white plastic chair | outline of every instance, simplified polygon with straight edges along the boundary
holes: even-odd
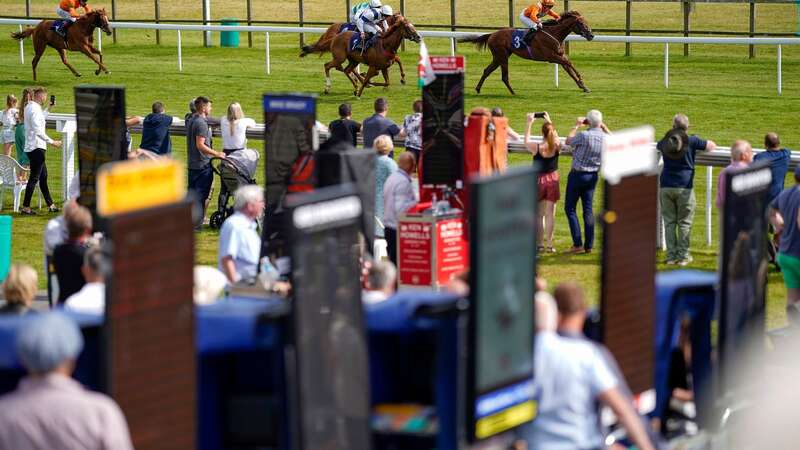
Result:
[[[13,194],[13,212],[19,212],[21,201],[21,197],[25,190],[27,182],[19,180],[19,174],[30,172],[20,164],[13,158],[5,155],[0,155],[0,209],[1,211],[4,203],[4,195],[6,190],[11,189]],[[41,209],[42,199],[39,191],[39,209]],[[35,188],[38,189],[38,184]]]

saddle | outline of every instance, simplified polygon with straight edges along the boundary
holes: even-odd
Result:
[[[71,23],[70,21],[63,19],[55,19],[49,29],[51,31],[55,32],[66,39],[66,32],[67,28]]]
[[[512,48],[516,50],[525,48],[529,47],[529,43],[535,33],[530,29],[515,29],[512,35],[511,44]]]
[[[360,33],[356,32],[352,35],[349,44],[349,51],[353,51],[360,50],[365,51],[373,45],[377,40],[377,34],[367,38],[365,43],[363,42],[360,36]]]
[[[347,22],[349,23],[343,23],[340,27],[337,33],[341,33],[347,31],[357,31],[357,28],[355,24],[351,23]]]

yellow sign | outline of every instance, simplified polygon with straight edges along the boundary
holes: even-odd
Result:
[[[479,419],[476,424],[475,431],[475,436],[479,439],[484,439],[495,435],[527,422],[533,420],[536,415],[536,402],[532,400],[513,406],[489,416]]]
[[[176,202],[182,200],[186,194],[186,173],[177,162],[170,160],[148,161],[130,160],[102,166],[97,177],[97,204],[98,214],[105,216],[138,210]]]

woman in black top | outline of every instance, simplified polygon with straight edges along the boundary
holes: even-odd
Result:
[[[540,252],[554,253],[553,241],[555,208],[556,203],[560,198],[560,193],[558,165],[558,158],[562,145],[554,126],[549,118],[549,114],[545,111],[544,116],[545,122],[542,127],[542,143],[530,142],[530,138],[532,125],[535,120],[535,114],[530,112],[527,116],[527,122],[524,140],[527,148],[533,155],[533,159],[539,170],[538,185],[538,198],[539,202],[538,215],[538,248]]]

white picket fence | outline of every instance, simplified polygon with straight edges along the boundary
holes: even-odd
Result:
[[[800,38],[732,37],[629,36],[597,35],[592,42],[637,43],[664,44],[664,64],[663,75],[665,88],[669,88],[669,44],[712,44],[735,45],[768,45],[777,47],[777,63],[776,74],[778,95],[782,94],[782,45],[800,45]],[[132,29],[177,31],[177,64],[179,72],[183,70],[182,47],[182,31],[204,32],[219,31],[265,33],[265,74],[271,74],[270,33],[282,33],[297,34],[301,33],[318,34],[322,33],[327,29],[316,27],[243,26],[201,25],[153,23],[111,22],[112,27],[116,29]],[[485,33],[424,30],[418,32],[424,38],[445,38],[450,40],[450,54],[455,55],[455,43],[457,39]],[[18,25],[21,30],[23,25],[36,25],[39,20],[21,19],[0,19],[0,25]],[[24,65],[24,44],[20,41],[19,50],[19,62]],[[557,87],[559,83],[559,73],[558,66],[554,64],[554,82]],[[586,41],[581,36],[570,35],[566,41]],[[102,32],[98,29],[97,40],[98,48],[102,50]]]

